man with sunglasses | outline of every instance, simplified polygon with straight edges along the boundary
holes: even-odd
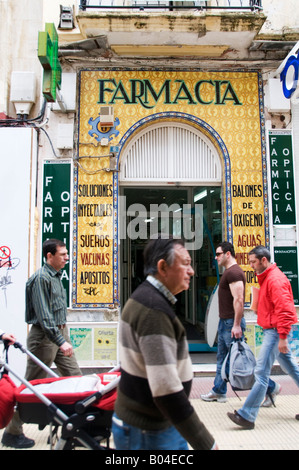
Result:
[[[245,282],[246,283],[244,272],[237,263],[235,256],[235,251],[233,246],[230,242],[224,241],[216,248],[216,258],[219,267],[225,268],[219,284],[218,292],[219,300],[219,314],[217,360],[217,366],[213,389],[209,393],[201,395],[202,400],[210,402],[215,401],[223,403],[226,402],[227,383],[221,378],[221,370],[223,362],[229,350],[233,337],[237,338],[242,338],[246,327],[244,316]]]

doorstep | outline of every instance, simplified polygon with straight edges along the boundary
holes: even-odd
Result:
[[[216,363],[193,363],[192,366],[193,373],[194,377],[215,376],[216,374]],[[276,360],[271,371],[271,375],[285,375],[284,371],[281,368],[280,364]]]
[[[201,364],[192,364],[192,368],[194,377],[203,376],[215,376],[216,372],[216,364],[205,364],[199,363]]]

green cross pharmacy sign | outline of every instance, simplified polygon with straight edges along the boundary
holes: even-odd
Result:
[[[62,71],[58,56],[58,35],[54,23],[45,23],[45,31],[40,31],[38,35],[38,58],[44,70],[43,73],[43,87],[42,92],[47,102],[56,102],[56,91],[61,85],[61,75]]]

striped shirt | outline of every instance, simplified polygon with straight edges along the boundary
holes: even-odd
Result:
[[[161,292],[170,302],[174,305],[177,301],[176,297],[169,291],[163,283],[153,276],[152,275],[148,275],[146,279],[149,282]]]
[[[26,284],[26,306],[25,321],[29,324],[39,325],[44,331],[49,340],[56,344],[57,346],[61,346],[65,340],[57,326],[66,324],[67,307],[66,298],[66,293],[61,281],[61,272],[56,270],[48,264],[46,262],[43,267],[36,271],[29,279]]]
[[[193,374],[186,336],[185,329],[173,311],[173,305],[164,294],[147,279],[134,292],[124,307],[120,322],[119,349],[121,364],[121,377],[115,407],[115,411],[118,417],[126,423],[140,429],[158,431],[166,428],[173,424],[194,449],[211,449],[214,443],[214,439],[199,419],[188,398],[191,389]]]

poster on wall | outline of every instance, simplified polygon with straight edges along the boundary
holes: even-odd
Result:
[[[255,274],[248,264],[248,251],[259,244],[269,245],[269,218],[266,169],[266,152],[263,113],[262,77],[256,72],[205,72],[193,70],[84,70],[80,71],[78,159],[74,174],[74,251],[76,263],[73,267],[73,308],[85,307],[96,308],[100,306],[115,305],[118,301],[117,279],[118,265],[118,169],[127,148],[134,137],[148,126],[156,125],[160,121],[175,121],[193,126],[212,142],[219,154],[222,164],[222,186],[223,238],[234,243],[237,260],[246,274],[246,302],[249,306],[251,286],[258,284]],[[111,146],[118,147],[116,171],[109,171]]]
[[[299,325],[297,324],[295,325],[293,325],[291,332],[290,342],[289,342],[292,355],[298,358],[299,356]]]
[[[258,358],[262,345],[264,337],[264,333],[262,327],[256,324],[251,323],[247,323],[245,333],[245,338],[247,343],[250,347],[254,354],[256,358]],[[292,355],[298,358],[299,356],[299,324],[293,325],[290,333],[289,344]]]
[[[76,215],[74,226],[74,245],[73,272],[75,279],[73,294],[73,307],[113,307],[116,297],[117,285],[115,281],[116,271],[116,265],[114,261],[114,253],[117,248],[116,238],[114,234],[115,222],[115,206],[113,190],[113,174],[103,171],[103,175],[97,172],[93,175],[89,174],[90,164],[85,162],[76,170],[76,177],[75,194],[77,203],[74,211]]]
[[[86,366],[101,367],[114,367],[118,364],[117,349],[117,344],[118,324],[114,322],[108,322],[99,324],[85,323],[76,324],[70,323],[69,325],[70,337],[78,363],[82,367]]]

